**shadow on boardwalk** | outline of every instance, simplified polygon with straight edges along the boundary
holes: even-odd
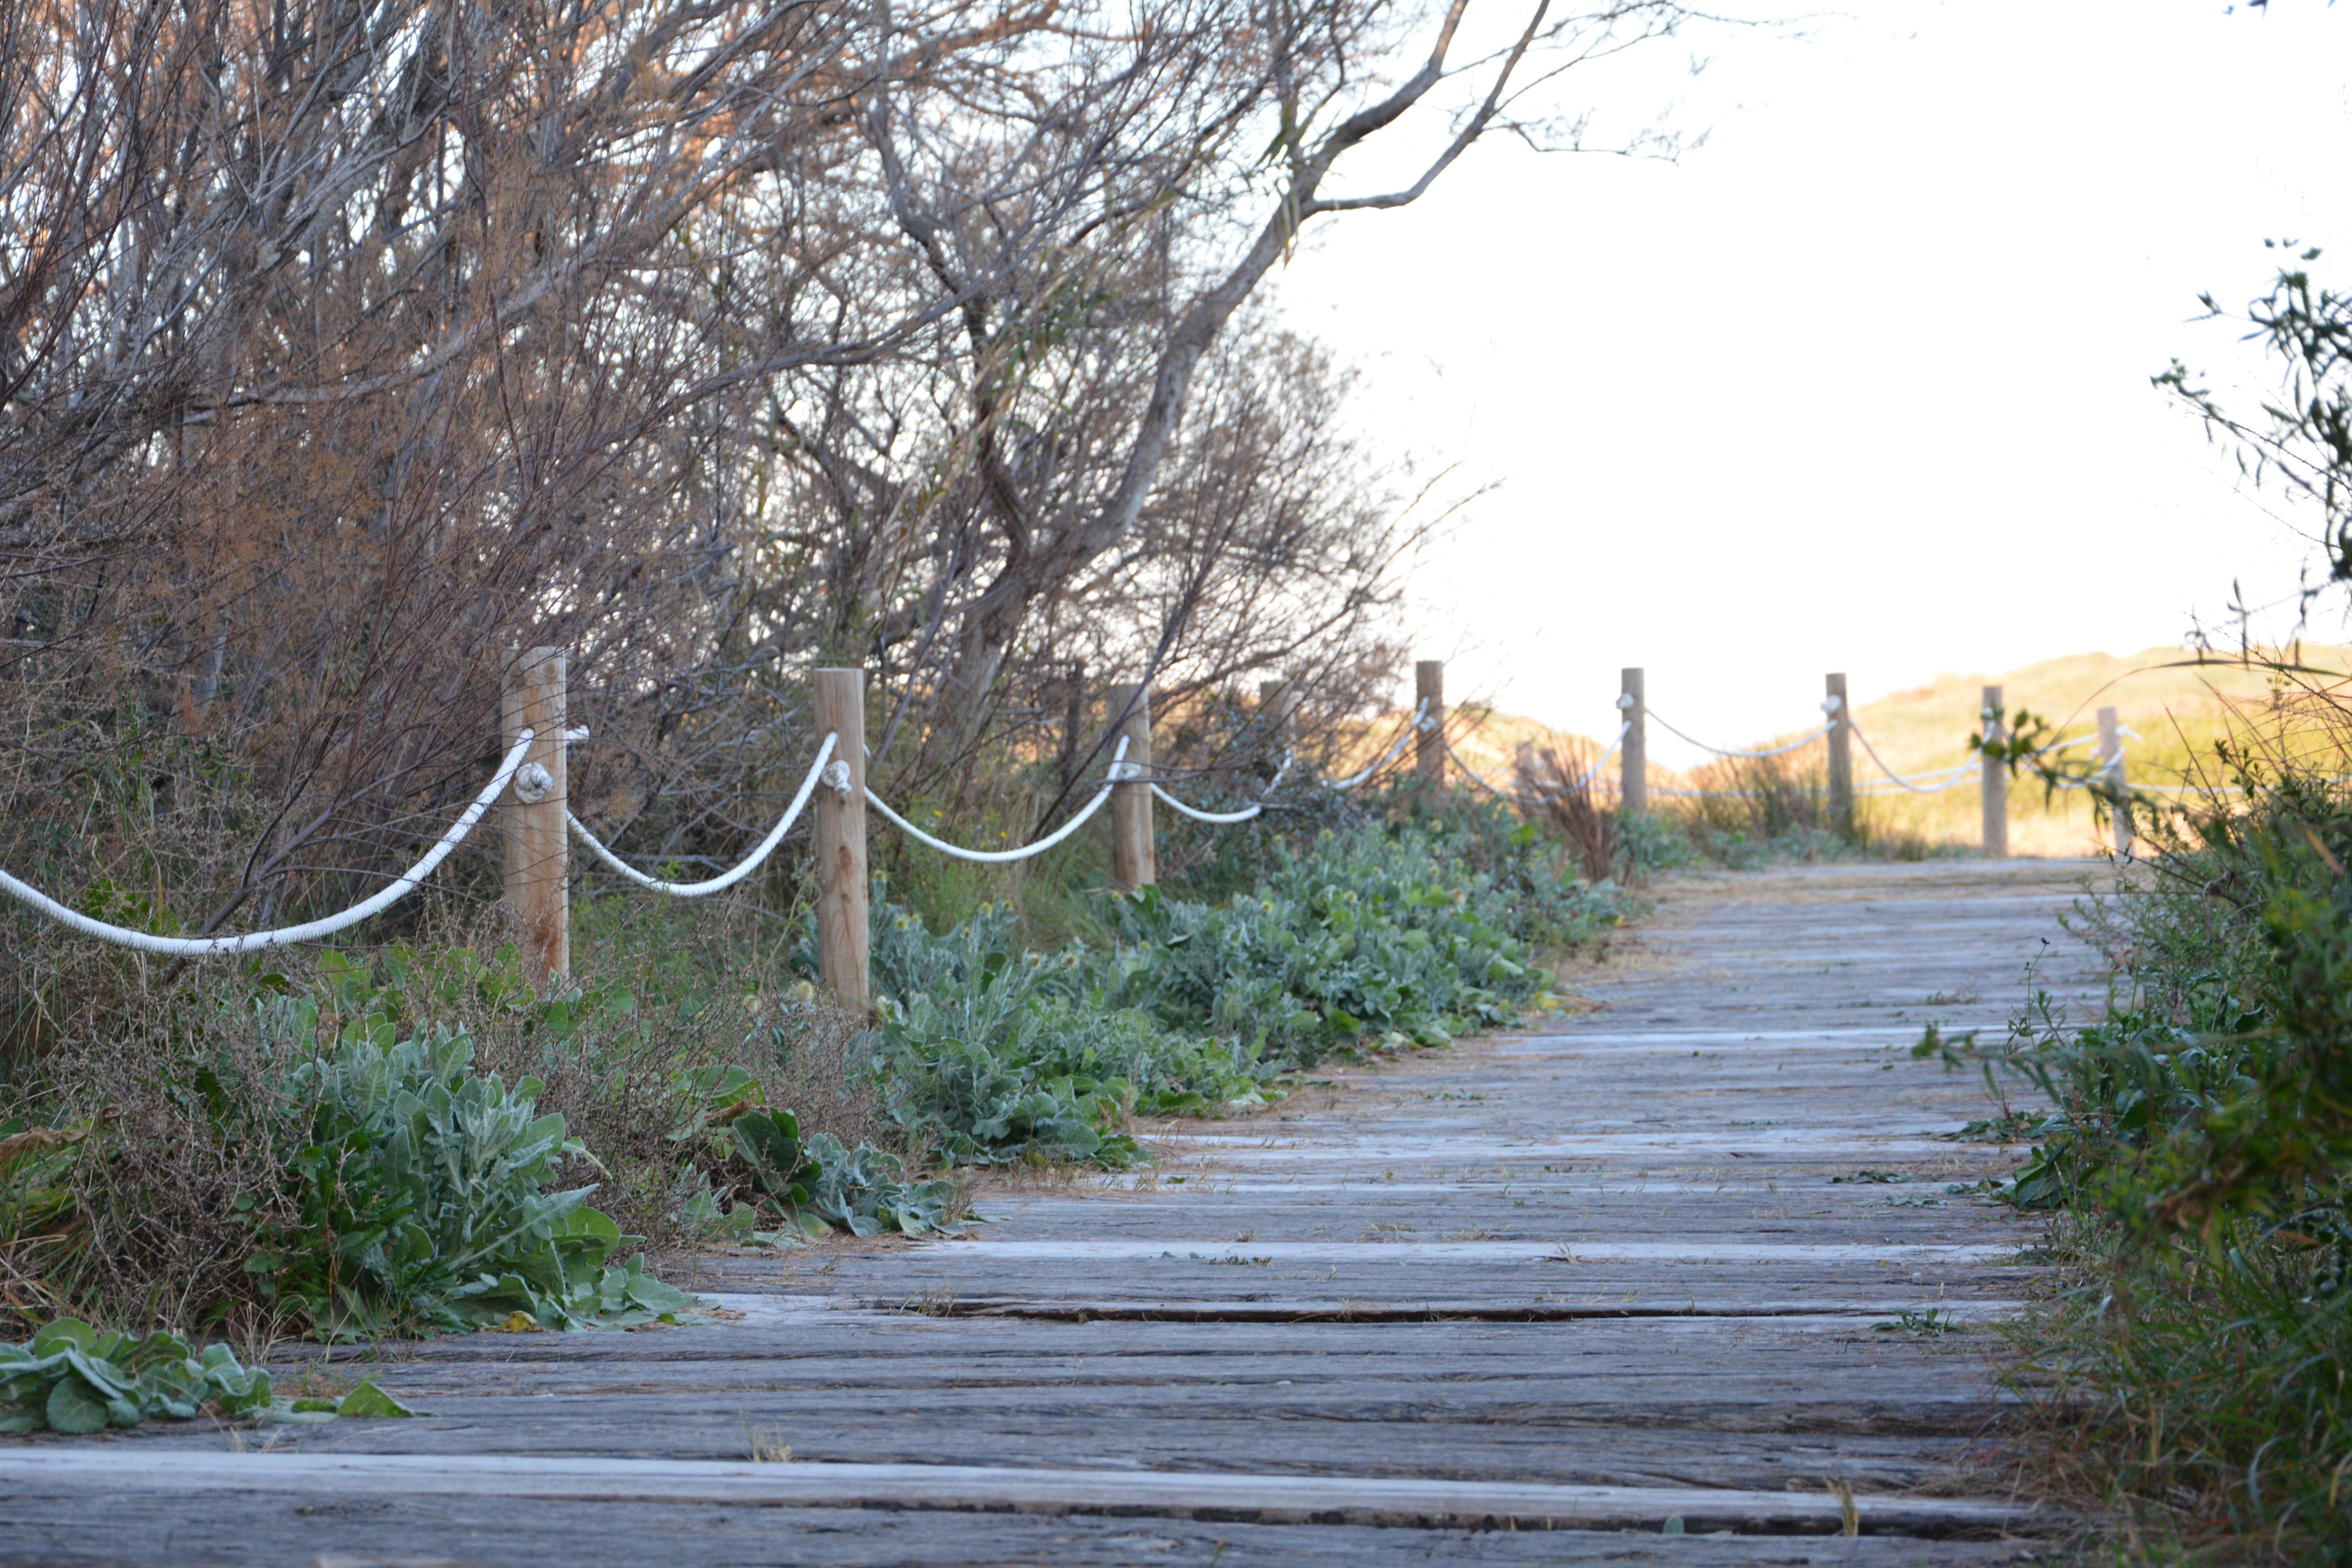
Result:
[[[2028,959],[2054,990],[2095,993],[2098,967],[2056,925],[2092,867],[1972,863],[1805,870],[1687,883],[1579,984],[1601,1007],[1557,1025],[1327,1077],[1258,1120],[1166,1128],[1145,1176],[989,1192],[982,1239],[918,1247],[863,1244],[716,1261],[706,1282],[743,1315],[729,1325],[603,1336],[484,1335],[417,1346],[377,1375],[431,1418],[284,1430],[268,1454],[197,1427],[0,1447],[0,1561],[79,1563],[626,1563],[1990,1562],[2013,1559],[2051,1527],[1978,1465],[2000,1402],[1984,1337],[1884,1331],[1908,1312],[1980,1323],[2011,1309],[2026,1286],[2020,1220],[1958,1188],[2014,1163],[1998,1148],[1940,1137],[1984,1111],[1979,1084],[1908,1056],[1924,1023],[2000,1025],[2019,999]],[[1843,1541],[1843,1489],[1863,1535]]]

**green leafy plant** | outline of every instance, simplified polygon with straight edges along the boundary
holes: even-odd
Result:
[[[867,1045],[889,1114],[955,1163],[1060,1159],[1120,1166],[1137,1155],[1125,1118],[1255,1108],[1280,1092],[1279,1077],[1337,1051],[1442,1046],[1462,1031],[1509,1022],[1544,992],[1530,938],[1576,939],[1616,920],[1615,894],[1542,867],[1532,830],[1485,810],[1460,823],[1445,818],[1326,831],[1303,850],[1265,845],[1258,887],[1212,904],[1148,887],[1111,904],[1116,941],[1099,947],[1076,942],[1049,956],[1024,949],[1011,908],[988,904],[940,936],[882,894],[872,901],[877,1020]]]
[[[862,1237],[897,1230],[911,1237],[961,1234],[966,1221],[951,1217],[956,1196],[953,1181],[939,1178],[909,1184],[903,1181],[904,1165],[897,1156],[864,1145],[851,1152],[827,1134],[812,1137],[809,1151],[820,1171],[809,1201],[811,1211],[829,1223]]]
[[[2068,1286],[2009,1332],[2030,1358],[2023,1379],[2054,1469],[2077,1475],[2144,1538],[2170,1539],[2193,1556],[2235,1540],[2269,1560],[2339,1562],[2352,1550],[2352,1518],[2342,1506],[2352,1453],[2352,803],[2327,781],[2245,767],[2243,800],[2148,820],[2156,881],[2085,904],[2077,922],[2128,960],[2103,1017],[2081,1019],[2038,990],[2004,1042],[1924,1040],[1919,1051],[2040,1092],[2030,1159],[1999,1196],[2053,1215],[2052,1249]]]
[[[154,1418],[189,1420],[206,1409],[222,1417],[273,1423],[310,1423],[347,1416],[410,1416],[413,1413],[367,1380],[338,1399],[278,1396],[267,1371],[242,1366],[227,1345],[214,1343],[198,1351],[178,1336],[160,1332],[139,1336],[99,1330],[74,1319],[55,1319],[24,1344],[0,1343],[0,1435],[47,1430],[73,1435],[93,1433],[108,1427],[129,1427]]]
[[[296,1218],[256,1218],[254,1249],[245,1266],[262,1290],[325,1337],[353,1337],[403,1325],[467,1329],[522,1315],[542,1327],[624,1326],[692,1310],[694,1299],[645,1275],[641,1259],[621,1266],[608,1261],[629,1243],[611,1219],[585,1204],[594,1186],[560,1186],[563,1170],[594,1164],[558,1115],[537,1113],[538,1082],[473,1074],[473,1040],[439,1023],[405,1037],[380,1014],[354,1019],[339,1041],[320,1042],[315,1000],[289,996],[263,1003],[267,1036],[282,1049],[284,1064],[267,1083],[234,1082],[207,1067],[194,1081],[214,1116],[256,1136],[295,1126],[304,1134],[282,1153],[282,1171]],[[238,1198],[258,1216],[283,1212],[245,1194]]]
[[[821,1172],[820,1163],[801,1142],[798,1121],[790,1111],[748,1111],[731,1121],[731,1135],[738,1154],[751,1173],[752,1183],[761,1194],[785,1208],[797,1208],[809,1204]]]

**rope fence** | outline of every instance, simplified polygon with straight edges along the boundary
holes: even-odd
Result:
[[[869,786],[863,790],[866,802],[879,811],[886,819],[918,841],[937,852],[961,861],[978,863],[1010,863],[1032,858],[1064,841],[1111,800],[1118,786],[1131,771],[1124,759],[1129,741],[1122,736],[1107,771],[1107,782],[1089,801],[1053,833],[1017,849],[992,852],[973,850],[951,844],[919,829],[887,804]]]
[[[659,880],[627,864],[585,827],[566,807],[564,815],[570,831],[605,865],[646,890],[682,899],[697,899],[722,892],[750,876],[781,842],[811,799],[837,747],[838,735],[825,735],[816,756],[782,817],[748,856],[725,873],[699,883],[676,883]]]
[[[151,955],[182,957],[212,956],[249,952],[320,939],[341,932],[382,913],[421,884],[464,841],[517,775],[536,737],[529,727],[520,733],[488,783],[429,851],[383,890],[338,914],[297,925],[230,936],[184,938],[152,934],[99,920],[65,906],[1,870],[0,889],[58,924],[89,936]]]
[[[575,838],[596,862],[646,892],[689,901],[719,894],[754,875],[803,818],[813,818],[818,883],[819,967],[830,990],[861,1009],[867,998],[866,808],[925,849],[965,862],[1003,865],[1026,861],[1063,844],[1109,807],[1114,886],[1131,892],[1156,880],[1152,802],[1211,828],[1235,827],[1264,816],[1297,760],[1288,738],[1298,704],[1297,690],[1269,682],[1259,694],[1285,748],[1281,763],[1254,800],[1233,810],[1211,810],[1177,798],[1152,769],[1149,694],[1137,685],[1112,688],[1113,747],[1097,789],[1055,829],[1017,847],[988,851],[955,844],[913,823],[866,782],[864,672],[848,668],[815,672],[817,748],[786,809],[750,852],[722,873],[699,882],[664,880],[631,864],[569,810],[566,749],[592,737],[564,722],[564,654],[544,647],[523,653],[509,674],[504,709],[509,745],[488,783],[427,851],[387,886],[337,914],[299,925],[234,936],[170,936],[116,925],[71,909],[0,869],[0,892],[76,933],[143,953],[177,957],[228,956],[326,938],[381,914],[425,883],[496,806],[502,803],[508,900],[525,929],[525,954],[536,980],[569,972],[568,841]],[[1829,675],[1824,723],[1795,739],[1765,747],[1718,747],[1701,741],[1647,709],[1643,670],[1625,669],[1618,730],[1587,769],[1533,794],[1502,787],[1470,765],[1447,734],[1441,663],[1417,665],[1418,701],[1409,719],[1365,768],[1308,787],[1347,792],[1385,774],[1412,747],[1417,775],[1444,785],[1449,763],[1464,781],[1524,808],[1591,789],[1613,758],[1620,765],[1619,810],[1643,811],[1649,797],[1755,799],[1757,790],[1652,787],[1647,780],[1647,722],[1720,759],[1765,761],[1826,741],[1832,822],[1850,834],[1854,799],[1899,791],[1930,796],[1974,782],[1984,791],[1985,854],[2006,854],[2006,787],[2013,761],[2053,757],[2095,742],[2101,747],[2096,772],[2082,778],[2044,771],[2059,789],[2099,791],[2113,802],[2117,853],[2130,853],[2133,796],[2236,792],[2234,787],[2127,783],[2123,741],[2143,738],[2103,707],[2095,728],[2012,757],[2005,753],[2000,688],[1985,687],[1981,753],[1945,768],[1905,775],[1890,766],[1848,710],[1843,674]],[[1849,747],[1856,740],[1881,777],[1855,781]]]

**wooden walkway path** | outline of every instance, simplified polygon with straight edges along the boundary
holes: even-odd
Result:
[[[1937,1135],[1986,1111],[1978,1083],[1909,1057],[1924,1022],[2000,1025],[2016,1004],[2030,958],[2053,990],[2095,995],[2096,966],[2056,925],[2088,867],[1969,863],[1796,871],[1687,883],[1578,985],[1601,1007],[1570,1021],[1329,1076],[1259,1120],[1168,1129],[1150,1174],[990,1190],[980,1239],[925,1246],[848,1241],[787,1256],[719,1260],[702,1283],[743,1315],[730,1324],[614,1335],[482,1336],[427,1343],[376,1375],[431,1419],[278,1429],[276,1443],[191,1427],[0,1445],[0,1562],[162,1563],[1906,1563],[2013,1561],[2052,1526],[1973,1467],[2000,1401],[1986,1333],[1924,1337],[1875,1326],[1929,1311],[1981,1324],[2026,1289],[2023,1222],[1954,1187],[2008,1168],[2011,1155]]]

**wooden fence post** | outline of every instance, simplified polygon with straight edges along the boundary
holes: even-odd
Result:
[[[1842,672],[1825,675],[1826,696],[1832,702],[1828,737],[1828,795],[1832,831],[1849,841],[1854,836],[1854,809],[1850,713],[1846,675]]]
[[[2111,807],[2114,841],[2117,856],[2128,856],[2137,833],[2129,802],[2126,765],[2117,710],[2110,706],[2097,708],[2097,722],[2101,743],[2104,780],[2116,796]]]
[[[1153,801],[1147,778],[1118,782],[1111,804],[1112,815],[1113,884],[1118,891],[1130,893],[1157,882],[1153,820]],[[1150,717],[1148,687],[1135,683],[1111,686],[1108,696],[1110,716],[1126,715],[1117,732],[1129,741],[1123,759],[1129,767],[1149,770],[1151,761]]]
[[[566,729],[568,659],[562,648],[536,647],[517,653],[507,672],[502,698],[502,732],[509,747],[526,727],[536,734],[509,788],[502,834],[504,852],[504,897],[518,929],[526,974],[535,987],[544,987],[569,975],[569,946]]]
[[[2007,765],[1988,752],[1983,758],[1982,785],[1982,852],[1987,859],[2005,859],[2008,854]],[[1983,688],[1983,714],[1980,722],[1986,726],[1986,739],[1989,745],[2007,739],[2006,722],[1994,716],[2002,706],[2002,687],[1990,685]]]
[[[1647,812],[1644,673],[1643,667],[1626,667],[1622,672],[1621,720],[1627,725],[1621,748],[1621,814],[1640,815]]]
[[[868,871],[865,798],[866,772],[864,737],[865,706],[861,668],[820,668],[814,673],[814,721],[819,743],[826,733],[837,736],[834,754],[813,798],[819,888],[817,936],[820,978],[839,1005],[860,1018],[870,1009]]]
[[[1420,661],[1415,664],[1417,702],[1426,704],[1415,737],[1416,771],[1421,779],[1441,787],[1445,778],[1444,680],[1443,661]]]

